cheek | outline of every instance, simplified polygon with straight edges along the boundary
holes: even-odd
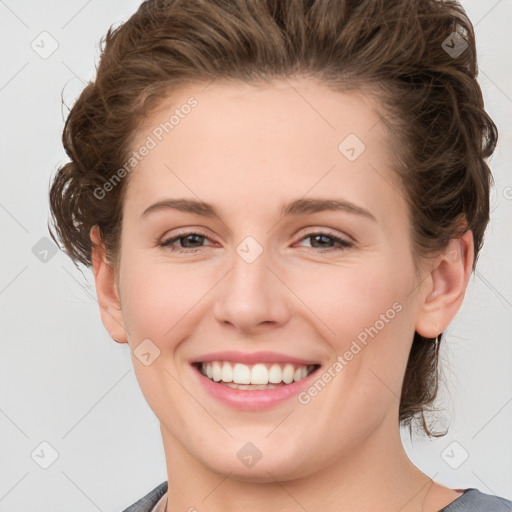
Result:
[[[165,425],[175,425],[175,428],[186,430],[183,417],[179,414],[166,417],[169,411],[179,410],[189,398],[179,383],[181,366],[172,362],[176,347],[190,334],[191,324],[188,320],[194,316],[193,307],[204,293],[190,282],[194,272],[183,271],[185,267],[151,264],[147,261],[126,258],[121,269],[121,284],[123,317],[129,334],[128,338],[134,371],[141,390],[147,402],[157,417],[164,420]],[[151,363],[147,365],[140,361],[141,352],[150,352]],[[143,351],[139,347],[144,347]]]
[[[133,345],[137,345],[143,339],[148,338],[158,345],[167,344],[173,340],[178,340],[186,335],[185,331],[190,320],[203,307],[202,301],[214,284],[217,278],[211,275],[211,271],[190,265],[152,263],[141,258],[140,260],[127,261],[121,272],[123,316]]]
[[[294,292],[328,328],[330,334],[342,348],[345,342],[355,337],[366,328],[376,325],[379,331],[383,331],[398,318],[397,310],[402,309],[407,287],[406,281],[401,282],[396,270],[384,262],[375,260],[371,264],[352,262],[338,266],[328,265],[319,265],[314,272],[306,271],[296,275],[288,274],[287,278],[293,283]]]
[[[343,377],[337,381],[343,386],[354,386],[372,402],[376,395],[366,396],[367,390],[374,390],[377,395],[390,392],[378,382],[383,380],[392,390],[399,390],[414,330],[413,311],[407,297],[411,290],[411,277],[402,261],[401,269],[392,261],[375,262],[371,265],[354,265],[336,268],[321,267],[311,276],[298,281],[297,293],[320,320],[316,322],[324,337],[333,349],[332,362],[338,356],[343,356]]]

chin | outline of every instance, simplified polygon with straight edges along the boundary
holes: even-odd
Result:
[[[272,483],[276,481],[285,481],[292,480],[308,476],[314,469],[315,464],[311,461],[303,460],[299,454],[281,452],[276,456],[275,452],[277,448],[272,449],[273,457],[265,456],[264,450],[260,458],[254,462],[248,460],[245,465],[243,461],[245,453],[249,453],[249,451],[240,453],[230,457],[226,457],[226,452],[222,450],[219,455],[209,452],[212,456],[201,462],[215,473],[226,475],[235,480],[254,483]]]

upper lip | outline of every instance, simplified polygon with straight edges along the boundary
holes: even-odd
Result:
[[[289,363],[299,365],[305,365],[320,364],[316,361],[290,356],[291,355],[268,351],[252,352],[228,351],[222,351],[220,352],[208,353],[193,359],[189,363],[194,364],[215,361],[224,361],[236,363],[252,364],[261,363]]]

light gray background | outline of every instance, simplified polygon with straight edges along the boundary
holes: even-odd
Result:
[[[167,478],[158,422],[142,395],[134,374],[127,346],[113,342],[102,326],[90,269],[81,274],[61,251],[41,262],[32,249],[47,234],[49,180],[67,160],[60,141],[67,108],[61,106],[61,91],[69,107],[94,72],[99,54],[98,43],[110,25],[125,21],[137,8],[140,1],[0,1],[0,107],[2,115],[0,213],[2,240],[0,271],[1,341],[0,374],[0,511],[120,511]],[[496,185],[492,192],[492,217],[476,274],[471,278],[464,304],[443,341],[443,373],[448,386],[441,389],[440,406],[445,408],[438,427],[450,426],[449,435],[436,440],[403,435],[405,446],[413,462],[433,479],[453,488],[475,487],[486,493],[512,498],[512,261],[511,254],[512,182],[511,165],[512,105],[511,34],[512,2],[472,0],[462,2],[476,27],[481,80],[487,109],[500,129],[500,142],[491,163]],[[53,37],[59,47],[47,58],[42,58],[30,45],[39,45],[39,52],[50,51]],[[47,469],[40,467],[51,462],[52,449],[59,455]]]

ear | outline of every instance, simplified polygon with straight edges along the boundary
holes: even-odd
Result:
[[[124,323],[119,295],[113,267],[107,261],[104,243],[100,235],[100,231],[98,226],[93,226],[90,232],[90,236],[92,243],[92,261],[97,295],[100,308],[101,319],[103,324],[114,340],[119,343],[127,343],[127,334]]]
[[[419,312],[416,322],[415,329],[418,334],[428,338],[434,338],[444,331],[451,322],[462,305],[468,281],[471,275],[474,257],[473,234],[468,230],[459,238],[451,239],[445,251],[437,257],[430,273],[424,283]]]

